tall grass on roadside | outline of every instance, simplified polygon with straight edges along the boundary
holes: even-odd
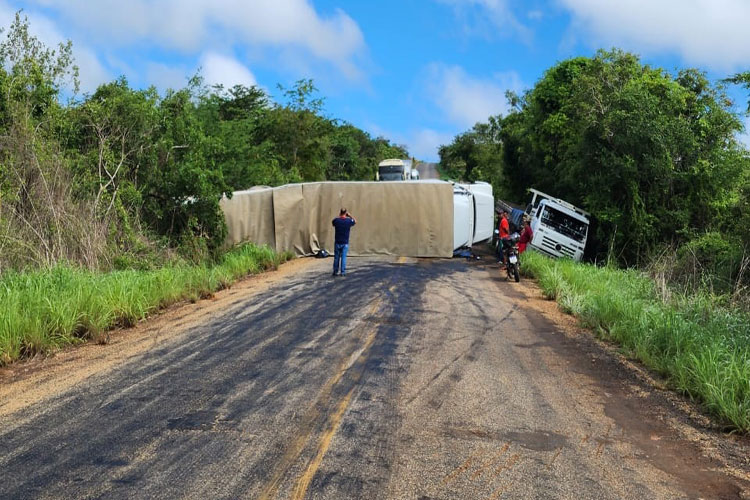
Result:
[[[49,352],[63,346],[89,340],[101,341],[106,331],[117,326],[131,326],[155,311],[182,300],[196,300],[228,286],[243,276],[271,269],[290,258],[289,254],[277,254],[268,247],[245,245],[228,252],[217,265],[209,266],[178,265],[153,271],[130,270],[100,273],[62,265],[46,270],[26,272],[10,272],[0,276],[0,366],[22,358]]]
[[[563,310],[578,317],[582,324],[594,330],[599,336],[619,343],[628,354],[639,359],[647,366],[665,376],[674,388],[701,402],[709,411],[736,430],[750,432],[750,317],[744,312],[721,307],[718,298],[708,294],[672,295],[668,300],[658,294],[654,282],[640,272],[576,263],[568,260],[552,260],[532,251],[523,255],[522,270],[526,274],[537,278],[545,296],[558,302]]]

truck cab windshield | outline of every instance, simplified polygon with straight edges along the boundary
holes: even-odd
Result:
[[[382,180],[402,180],[404,170],[404,166],[383,166],[379,168],[379,178]]]
[[[545,207],[541,220],[543,224],[568,237],[578,242],[583,242],[586,237],[588,225],[584,222],[579,220],[551,207]]]

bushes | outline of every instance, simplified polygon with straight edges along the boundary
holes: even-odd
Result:
[[[0,340],[0,365],[40,353],[47,353],[63,346],[88,340],[103,341],[107,330],[116,326],[131,326],[156,311],[182,300],[195,300],[227,287],[244,275],[270,270],[291,257],[287,254],[279,255],[267,247],[245,245],[228,252],[216,266],[194,265],[181,265],[150,271],[129,270],[99,273],[63,265],[42,271],[5,273],[0,280]]]
[[[750,431],[750,316],[743,312],[720,307],[716,297],[708,293],[689,295],[672,295],[668,300],[658,294],[654,282],[641,273],[593,266],[564,260],[554,261],[534,252],[524,254],[523,271],[527,274],[537,278],[545,296],[556,299],[566,311],[578,317],[584,325],[593,329],[599,336],[619,343],[628,354],[639,359],[647,366],[665,376],[674,388],[701,402],[711,412],[731,427],[743,431]]]
[[[741,243],[716,232],[708,232],[692,240],[680,247],[677,253],[677,261],[675,266],[676,280],[692,288],[707,286],[716,293],[731,293],[737,284],[744,257]]]

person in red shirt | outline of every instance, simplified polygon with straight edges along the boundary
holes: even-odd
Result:
[[[502,211],[501,218],[499,222],[499,235],[500,239],[504,239],[510,236],[509,230],[508,213],[507,211]]]
[[[527,245],[530,243],[533,238],[533,232],[530,226],[530,223],[528,219],[524,218],[523,224],[523,228],[522,232],[520,236],[519,245],[519,254],[523,253],[526,249]]]
[[[509,230],[508,213],[507,211],[502,211],[501,216],[498,227],[499,234],[498,249],[498,263],[501,263],[504,268],[505,265],[505,257],[503,249],[506,242],[510,236]]]

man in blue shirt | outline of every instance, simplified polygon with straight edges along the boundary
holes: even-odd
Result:
[[[333,276],[337,276],[340,266],[341,272],[341,276],[345,276],[346,266],[346,258],[348,250],[348,246],[351,227],[356,224],[356,219],[348,213],[347,209],[341,208],[339,217],[333,219],[332,224],[335,229],[334,262],[333,265]]]

